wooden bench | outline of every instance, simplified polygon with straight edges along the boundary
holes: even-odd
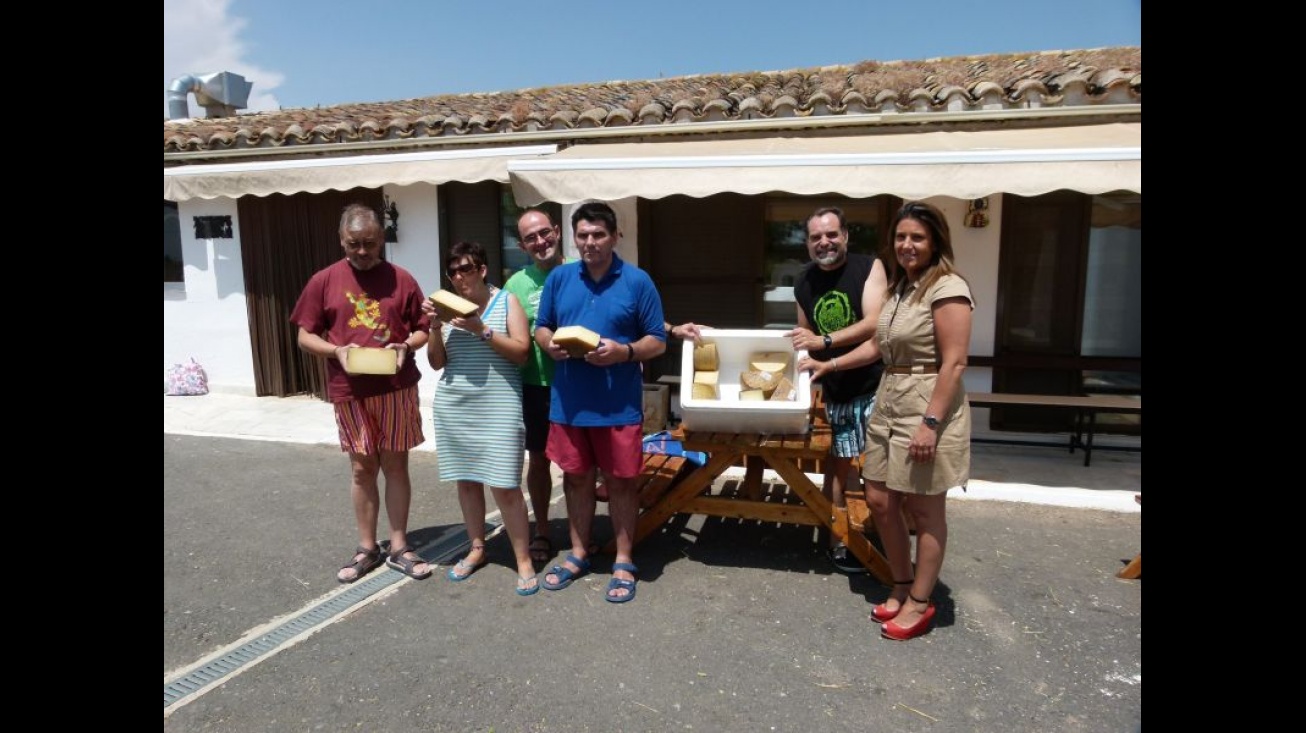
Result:
[[[637,487],[640,510],[647,509],[659,500],[663,494],[679,483],[683,476],[686,466],[686,458],[661,454],[644,454],[643,468],[637,480]]]
[[[1101,413],[1141,414],[1141,399],[1118,395],[1091,395],[1087,396],[1002,393],[968,393],[968,402],[973,407],[1005,407],[1009,406],[1058,408],[1073,411],[1075,415],[1075,432],[1069,436],[1069,451],[1073,454],[1077,446],[1084,450],[1084,466],[1090,465],[1096,422],[1096,414]],[[1060,444],[1032,440],[992,438],[972,438],[972,442],[1060,447]],[[1141,450],[1140,447],[1113,447],[1099,446],[1100,449],[1123,450]]]

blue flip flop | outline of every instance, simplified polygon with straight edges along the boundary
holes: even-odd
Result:
[[[627,580],[614,577],[609,582],[604,598],[610,603],[624,603],[633,600],[636,594],[637,580]],[[625,571],[634,574],[638,572],[638,568],[634,565],[629,563],[614,563],[612,567],[613,571]],[[627,589],[628,595],[618,597],[610,594],[616,589]]]
[[[516,594],[520,596],[527,596],[532,595],[538,592],[540,588],[540,582],[536,576],[524,577],[519,576],[515,590]],[[526,586],[532,581],[536,582]]]
[[[575,580],[585,575],[590,570],[590,562],[586,559],[579,559],[570,553],[566,555],[565,562],[570,562],[580,570],[574,572],[563,565],[554,565],[549,572],[558,576],[558,582],[550,583],[547,579],[547,575],[541,579],[540,584],[546,589],[552,591],[565,589]]]

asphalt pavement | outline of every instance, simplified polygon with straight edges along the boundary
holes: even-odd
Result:
[[[991,499],[949,501],[949,551],[935,596],[939,611],[933,631],[908,643],[882,639],[867,614],[888,592],[871,578],[834,573],[810,528],[734,520],[677,517],[635,549],[640,581],[635,601],[617,606],[603,600],[612,557],[598,557],[593,571],[565,590],[518,597],[507,536],[495,534],[489,542],[490,563],[459,584],[443,575],[466,547],[455,489],[438,481],[438,451],[416,451],[410,456],[415,487],[409,541],[440,566],[431,578],[416,582],[382,567],[354,586],[333,579],[356,542],[348,495],[347,460],[335,446],[250,435],[219,438],[181,424],[165,399],[165,730],[176,731],[832,731],[1135,731],[1141,726],[1141,580],[1121,580],[1114,575],[1141,548],[1141,512]],[[1038,486],[1019,479],[1048,476],[1030,468],[1009,482],[1053,493],[1060,489],[1113,495],[1142,489],[1138,454],[1095,454],[1091,468],[1056,450],[995,448],[984,469],[1022,472],[1023,461],[1062,461],[1099,486]],[[560,563],[566,530],[564,506],[556,499],[551,524]],[[169,398],[192,412],[200,398]],[[608,530],[602,508],[595,533],[604,539]]]

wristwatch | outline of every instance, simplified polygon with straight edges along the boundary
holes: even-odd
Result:
[[[932,415],[925,415],[922,421],[924,425],[931,429],[938,430],[939,422],[938,418]]]
[[[832,338],[829,334],[823,335],[824,349],[828,349],[832,348],[833,344]]]
[[[482,340],[488,341],[492,338],[494,334],[494,330],[491,328],[487,328],[481,335]]]

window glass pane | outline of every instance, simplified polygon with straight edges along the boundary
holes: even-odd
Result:
[[[164,200],[164,283],[184,283],[180,222],[177,203]]]
[[[796,309],[793,293],[794,278],[809,259],[805,243],[807,219],[818,209],[833,205],[842,209],[849,232],[849,251],[877,255],[882,245],[884,228],[887,224],[883,217],[882,197],[858,200],[826,197],[772,197],[767,199],[766,210],[764,256],[764,328],[788,328],[795,325]]]
[[[517,204],[512,194],[511,187],[506,184],[502,186],[500,212],[503,244],[502,259],[503,265],[500,282],[505,284],[510,276],[530,263],[530,257],[520,249],[517,225],[517,220],[526,209]],[[550,202],[546,202],[534,208],[548,212],[556,223],[561,224],[561,205]]]
[[[1081,353],[1086,356],[1141,357],[1141,196],[1134,194],[1109,194],[1094,197],[1087,255],[1083,327]]]

